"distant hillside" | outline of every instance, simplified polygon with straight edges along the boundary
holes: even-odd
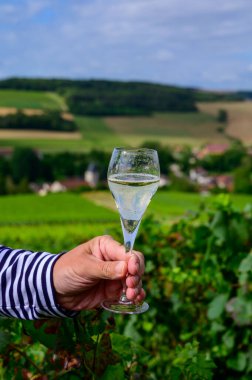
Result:
[[[70,112],[81,115],[103,116],[122,115],[149,115],[155,112],[197,112],[193,90],[177,87],[158,84],[137,82],[128,82],[101,80],[80,80],[27,78],[10,78],[5,80],[0,81],[0,89],[7,89],[36,91],[53,91],[63,95],[65,99]]]
[[[65,99],[56,92],[25,90],[4,89],[0,89],[0,108],[12,108],[21,110],[26,109],[32,109],[66,111],[68,106],[65,103]]]
[[[196,102],[207,102],[236,101],[242,101],[246,99],[249,93],[245,92],[238,92],[220,91],[200,90],[194,90],[194,97]]]

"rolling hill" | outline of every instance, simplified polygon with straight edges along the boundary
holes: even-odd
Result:
[[[115,146],[138,146],[147,141],[156,141],[166,145],[180,144],[185,145],[197,146],[210,142],[222,142],[227,141],[229,136],[241,139],[245,144],[252,144],[252,101],[231,101],[239,96],[235,93],[230,95],[228,99],[219,94],[212,95],[211,102],[202,101],[195,103],[199,112],[187,112],[185,108],[184,112],[153,112],[147,115],[121,115],[107,116],[103,115],[95,116],[74,114],[68,113],[69,116],[74,118],[79,130],[78,132],[57,132],[45,131],[38,133],[38,131],[12,130],[5,129],[0,131],[0,146],[29,146],[45,151],[87,151],[91,149],[101,149],[110,150]],[[93,90],[95,86],[102,86],[107,89],[111,86],[110,92],[115,88],[123,89],[125,84],[106,81],[39,80],[22,79],[17,80],[16,78],[0,82],[0,116],[9,112],[11,113],[22,110],[28,114],[36,114],[49,110],[53,110],[66,113],[70,109],[67,100],[70,91],[74,90],[82,91],[84,86],[86,92],[89,87]],[[154,90],[178,93],[178,89],[169,86],[135,83],[130,83],[127,88],[136,88]],[[228,112],[228,121],[225,127],[225,133],[221,132],[223,126],[217,119],[218,112],[221,108]],[[180,94],[192,94],[196,92],[185,88]],[[205,92],[204,97],[195,95],[195,99],[207,99]]]

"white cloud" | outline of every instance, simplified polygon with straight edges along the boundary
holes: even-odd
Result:
[[[14,11],[15,13],[16,8],[13,4],[5,3],[0,5],[0,12],[3,16],[3,14],[7,16],[13,13]]]
[[[32,17],[36,15],[42,11],[50,6],[51,2],[47,0],[27,0],[25,6],[27,14],[30,17]]]
[[[23,75],[52,75],[125,79],[154,80],[182,85],[204,85],[208,87],[225,85],[236,86],[252,86],[251,78],[246,77],[251,71],[252,2],[245,0],[222,0],[218,4],[211,0],[81,0],[70,1],[54,0],[20,0],[11,4],[0,0],[1,42],[1,50],[4,62],[15,57],[15,62],[9,68],[5,65],[6,75],[18,74]]]
[[[4,24],[8,22],[8,23],[12,23],[17,21],[18,17],[18,10],[19,6],[17,5],[5,3],[1,4],[0,5],[0,22]]]
[[[48,0],[22,0],[16,3],[10,4],[6,2],[1,4],[0,5],[0,20],[6,24],[13,23],[22,22],[37,15],[42,11],[50,6],[51,2]]]

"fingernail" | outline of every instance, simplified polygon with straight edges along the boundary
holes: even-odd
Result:
[[[122,275],[121,274],[123,273],[125,266],[125,262],[122,261],[120,262],[115,266],[115,270],[116,274]]]

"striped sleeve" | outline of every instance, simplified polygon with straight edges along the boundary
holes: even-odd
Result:
[[[55,294],[53,282],[53,268],[54,264],[61,255],[56,255],[46,252],[35,252],[18,249],[13,249],[0,245],[0,316],[31,320],[44,318],[57,317],[71,317],[76,316],[77,312],[63,309],[57,304]]]

